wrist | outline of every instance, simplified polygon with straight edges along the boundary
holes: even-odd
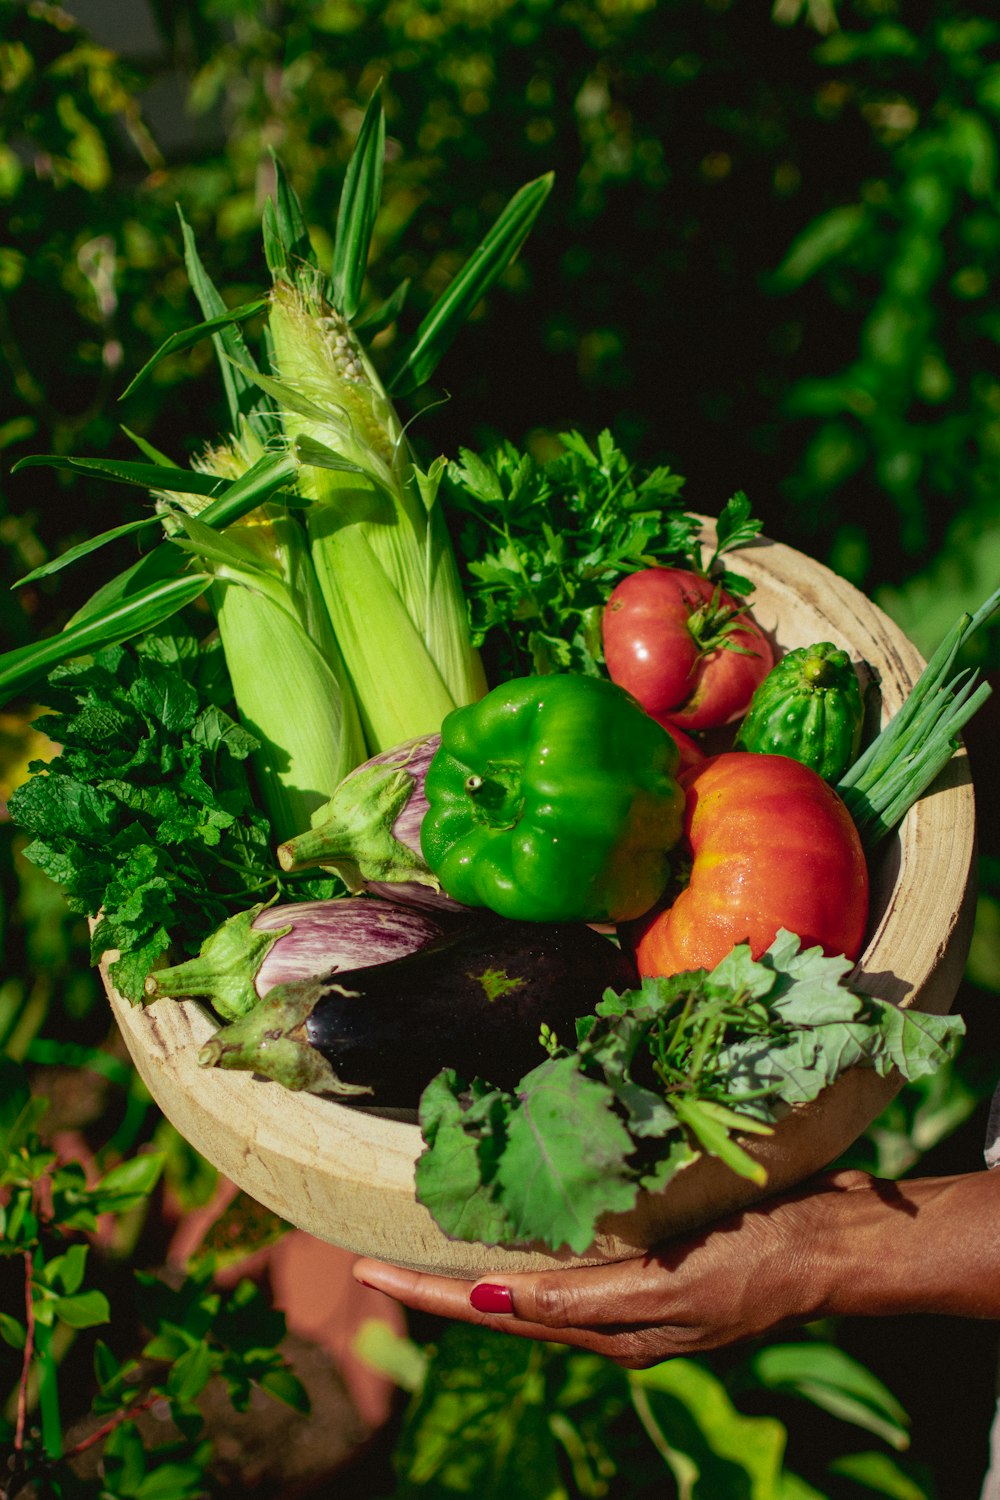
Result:
[[[873,1179],[843,1188],[834,1187],[811,1200],[809,1244],[805,1252],[810,1287],[820,1316],[855,1315],[865,1316],[931,1313],[1000,1318],[1000,1174],[983,1171],[951,1177],[919,1178],[896,1182]]]

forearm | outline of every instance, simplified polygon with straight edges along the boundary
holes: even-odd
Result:
[[[834,1195],[829,1215],[816,1215],[803,1262],[803,1285],[819,1292],[817,1315],[865,1315],[925,1313],[1000,1319],[1000,1171],[982,1171],[959,1176],[872,1183],[869,1187]]]

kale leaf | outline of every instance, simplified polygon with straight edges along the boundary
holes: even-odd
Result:
[[[640,988],[620,995],[608,990],[594,1013],[577,1021],[575,1045],[565,1045],[545,1030],[540,1040],[548,1054],[509,1093],[445,1069],[426,1088],[419,1109],[425,1148],[416,1165],[417,1196],[448,1235],[500,1244],[537,1243],[582,1254],[591,1246],[601,1215],[630,1209],[641,1189],[660,1190],[697,1155],[716,1155],[737,1174],[764,1184],[764,1171],[739,1138],[769,1132],[788,1107],[813,1100],[849,1067],[868,1066],[885,1076],[894,1066],[907,1081],[928,1075],[949,1056],[965,1028],[959,1017],[911,1012],[851,990],[844,981],[851,964],[782,932],[758,962],[739,944],[715,969],[644,980]]]

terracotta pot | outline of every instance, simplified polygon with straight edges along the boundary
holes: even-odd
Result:
[[[853,1069],[812,1104],[791,1110],[769,1138],[750,1137],[744,1144],[768,1169],[768,1186],[763,1190],[737,1177],[717,1160],[702,1157],[680,1173],[660,1195],[642,1195],[633,1212],[606,1216],[591,1252],[580,1258],[530,1248],[509,1250],[449,1240],[413,1196],[413,1166],[422,1144],[416,1124],[286,1090],[247,1074],[199,1068],[197,1054],[216,1026],[201,1004],[163,999],[144,1009],[131,1007],[108,985],[109,998],[137,1068],[163,1112],[198,1150],[249,1194],[299,1227],[347,1249],[416,1268],[460,1276],[623,1258],[807,1178],[837,1157],[875,1119],[899,1088],[899,1079],[880,1079],[871,1070]],[[883,847],[873,869],[870,933],[852,982],[858,989],[897,1004],[940,1013],[949,1009],[961,979],[970,937],[973,908],[974,806],[967,761],[962,751]],[[922,658],[894,624],[855,588],[800,553],[765,539],[739,553],[736,566],[755,583],[754,614],[781,651],[827,639],[846,649],[879,682],[885,718],[898,709],[922,668]]]

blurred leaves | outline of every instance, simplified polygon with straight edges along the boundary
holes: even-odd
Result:
[[[905,1469],[897,1460],[882,1452],[871,1451],[845,1455],[832,1461],[830,1465],[831,1473],[852,1480],[867,1490],[894,1500],[932,1500],[935,1493],[932,1480],[923,1467]]]
[[[995,191],[997,168],[997,25],[938,5],[927,28],[912,32],[896,19],[863,24],[864,7],[857,5],[860,25],[846,25],[817,47],[815,61],[830,72],[843,101],[866,121],[879,156],[876,173],[857,183],[853,201],[842,201],[813,219],[796,237],[770,283],[774,291],[799,296],[814,281],[855,320],[854,348],[790,384],[783,396],[784,411],[806,436],[786,493],[801,508],[827,508],[829,521],[816,527],[837,561],[860,583],[898,583],[937,554],[962,544],[949,534],[960,519],[968,529],[992,522],[998,473],[997,389],[982,370],[998,334],[989,291],[997,281],[1000,222]],[[867,549],[838,549],[835,530],[866,519],[870,540]]]
[[[665,1481],[684,1500],[820,1500],[820,1493],[785,1465],[786,1429],[777,1418],[746,1415],[737,1408],[724,1382],[701,1360],[677,1358],[644,1371],[627,1372],[592,1354],[558,1345],[515,1339],[468,1325],[449,1325],[430,1353],[422,1384],[410,1402],[394,1457],[398,1482],[392,1500],[410,1500],[419,1495],[500,1497],[511,1492],[544,1500],[598,1499],[606,1494],[663,1495]],[[636,1428],[643,1431],[648,1445],[635,1447]]]
[[[501,0],[439,7],[228,3],[154,7],[162,33],[128,66],[52,8],[0,4],[0,66],[10,86],[0,117],[0,190],[9,204],[9,242],[0,255],[13,451],[122,445],[116,426],[117,374],[190,325],[173,206],[224,249],[220,288],[229,307],[249,301],[262,285],[258,226],[280,155],[301,197],[322,264],[334,263],[337,191],[370,96],[378,87],[388,118],[382,207],[369,219],[371,314],[408,284],[407,306],[393,307],[376,351],[389,369],[519,183],[555,170],[551,202],[534,233],[531,263],[516,262],[425,396],[411,436],[432,455],[503,438],[542,445],[559,429],[612,430],[642,460],[698,475],[705,507],[743,487],[771,532],[820,554],[864,584],[898,583],[932,557],[959,512],[990,513],[1000,444],[1000,383],[988,375],[1000,325],[989,294],[997,279],[1000,227],[994,192],[1000,95],[997,26],[967,0],[931,0],[919,30],[895,4],[873,9],[868,0],[776,0],[770,18],[756,6],[634,0]],[[62,498],[71,493],[119,523],[136,513],[97,484],[20,477],[12,483],[12,564],[23,574],[100,527],[76,525]],[[166,400],[183,380],[192,405],[219,401],[204,375],[210,351],[177,347],[122,414],[180,463],[191,440],[183,401]],[[20,638],[70,602],[49,582],[0,618]],[[184,131],[158,101],[168,75],[187,91]],[[877,544],[856,545],[874,514],[882,518]]]
[[[19,1274],[0,1277],[0,1378],[13,1423],[0,1416],[0,1440],[5,1441],[5,1495],[40,1492],[105,1500],[203,1495],[211,1444],[200,1441],[204,1419],[197,1401],[211,1380],[220,1380],[235,1410],[246,1411],[255,1388],[301,1413],[309,1410],[306,1392],[279,1352],[286,1324],[254,1283],[243,1279],[225,1294],[214,1285],[215,1258],[207,1254],[177,1286],[154,1274],[136,1272],[139,1315],[147,1334],[142,1350],[144,1370],[135,1359],[120,1360],[111,1350],[129,1321],[120,1307],[114,1320],[105,1270],[99,1257],[102,1226],[148,1208],[164,1159],[147,1151],[123,1158],[97,1174],[80,1160],[62,1160],[36,1133],[48,1101],[32,1093],[27,1073],[9,1057],[0,1055],[0,1272],[14,1268]],[[114,1322],[108,1341],[93,1340],[94,1389],[82,1400],[62,1371],[62,1361],[78,1336]],[[131,1417],[159,1405],[184,1441],[146,1446]],[[87,1487],[70,1463],[94,1444],[101,1444],[103,1480],[99,1489]],[[64,1438],[63,1422],[85,1410],[89,1400],[92,1431],[76,1442]]]
[[[897,1450],[905,1450],[910,1444],[909,1418],[892,1393],[869,1370],[836,1346],[819,1342],[801,1341],[787,1344],[771,1344],[758,1350],[748,1361],[743,1378],[758,1382],[767,1389],[787,1391],[811,1402],[841,1419],[870,1431]]]
[[[411,1395],[393,1458],[397,1477],[392,1500],[411,1500],[421,1494],[501,1496],[517,1478],[518,1493],[544,1500],[598,1500],[605,1495],[642,1496],[670,1493],[689,1500],[820,1500],[829,1493],[820,1448],[803,1475],[789,1464],[786,1448],[795,1414],[790,1407],[786,1420],[741,1409],[782,1393],[869,1432],[882,1446],[867,1452],[839,1455],[828,1469],[898,1500],[931,1500],[934,1485],[919,1464],[893,1456],[909,1444],[908,1419],[891,1391],[860,1363],[832,1344],[813,1339],[762,1346],[720,1374],[710,1358],[675,1358],[645,1370],[625,1371],[596,1355],[562,1345],[533,1343],[465,1324],[449,1324],[430,1347],[395,1348],[383,1337],[369,1336],[373,1363],[392,1374],[400,1370]],[[647,1442],[637,1447],[634,1436],[640,1428]]]

